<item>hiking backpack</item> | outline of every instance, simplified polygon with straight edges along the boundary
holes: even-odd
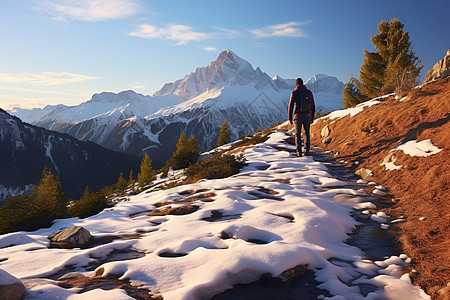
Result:
[[[312,96],[309,90],[305,90],[303,91],[299,91],[295,100],[295,106],[294,113],[297,114],[307,114],[311,113],[312,103]]]

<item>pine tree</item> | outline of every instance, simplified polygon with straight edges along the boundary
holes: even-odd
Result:
[[[133,170],[130,170],[128,181],[128,187],[129,185],[134,192],[135,190],[136,179],[133,176]]]
[[[364,50],[365,59],[364,60],[360,70],[359,75],[361,83],[355,79],[354,83],[355,85],[367,99],[371,99],[383,95],[383,85],[385,74],[386,65],[382,57],[377,53],[371,52]]]
[[[85,190],[82,196],[79,200],[73,202],[72,206],[69,208],[68,212],[70,216],[75,217],[85,218],[98,213],[108,206],[106,195],[103,191],[94,193],[90,193],[88,186],[86,186]]]
[[[128,185],[128,184],[127,180],[123,177],[123,172],[121,172],[117,181],[115,185],[116,190],[121,193],[124,192]]]
[[[399,89],[406,89],[411,88],[418,83],[417,79],[423,66],[421,62],[412,50],[408,32],[403,31],[404,26],[399,19],[395,18],[389,22],[382,20],[378,26],[379,32],[371,37],[371,42],[374,46],[377,52],[372,52],[364,50],[364,60],[359,73],[360,82],[356,79],[348,81],[347,93],[345,96],[344,103],[354,103],[360,100],[365,101],[385,94],[394,92]],[[350,91],[357,91],[352,87],[356,87],[361,93],[362,98],[356,99],[355,94]]]
[[[394,91],[405,84],[415,84],[422,68],[421,62],[412,50],[409,35],[409,33],[404,31],[404,26],[399,19],[395,18],[389,22],[381,21],[378,27],[380,32],[371,38],[372,43],[385,63],[386,67],[384,80],[382,89],[383,93],[389,93]]]
[[[196,162],[199,156],[199,146],[196,139],[194,134],[191,138],[187,138],[187,137],[183,131],[177,143],[177,148],[170,160],[170,165],[175,169],[180,169],[185,168],[192,164]]]
[[[150,157],[149,157],[147,153],[145,153],[140,166],[140,171],[138,174],[137,180],[138,182],[141,187],[145,186],[149,184],[154,180],[156,179],[156,172],[152,167],[152,161]]]
[[[37,209],[40,211],[40,215],[48,220],[49,222],[57,218],[64,217],[66,210],[67,201],[58,176],[55,177],[45,165],[42,175],[42,179],[41,179],[37,188],[37,193],[35,201],[37,205]]]
[[[230,133],[227,122],[225,121],[224,121],[221,127],[217,141],[217,146],[221,146],[225,144],[227,144],[231,142]]]
[[[344,107],[347,108],[352,107],[367,100],[369,98],[365,96],[364,96],[361,91],[357,87],[357,79],[352,76],[349,81],[345,85],[345,87],[343,93],[343,99]]]

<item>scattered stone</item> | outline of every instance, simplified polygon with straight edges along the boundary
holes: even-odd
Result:
[[[203,220],[211,222],[216,221],[222,218],[223,216],[223,214],[218,210],[212,210],[209,217],[205,217],[201,220]]]
[[[381,224],[386,223],[387,221],[386,219],[378,216],[374,214],[372,214],[370,218],[372,220]]]
[[[450,299],[450,282],[446,284],[448,285],[447,286],[437,291],[437,293],[441,298],[442,299]]]
[[[279,277],[282,282],[287,284],[294,279],[295,279],[303,275],[307,272],[307,265],[299,265],[295,267],[287,270],[281,273]]]
[[[361,168],[357,170],[356,169],[355,174],[356,174],[360,176],[365,180],[367,180],[373,176],[373,172],[370,169],[366,168]]]
[[[425,220],[425,217],[420,217],[419,220],[421,221]]]
[[[378,189],[374,189],[373,192],[373,194],[383,197],[389,196],[388,195],[387,193],[383,191]]]
[[[381,229],[384,229],[385,230],[389,229],[389,225],[383,223],[383,224],[380,225]]]
[[[325,144],[330,144],[332,140],[332,138],[330,137],[328,137],[324,139],[321,141]]]
[[[400,218],[398,219],[396,219],[390,222],[393,223],[405,222],[408,220]]]
[[[85,275],[79,272],[70,272],[68,273],[67,273],[58,278],[58,281],[68,279],[79,277],[85,277]]]
[[[385,213],[381,211],[379,211],[378,213],[377,211],[377,216],[385,218],[388,218],[388,215]]]
[[[436,63],[426,74],[424,82],[428,82],[439,78],[449,76],[450,74],[450,50],[448,50],[445,57],[441,60]]]
[[[89,231],[80,226],[74,226],[72,227],[58,231],[49,235],[47,238],[50,240],[51,246],[57,246],[65,248],[76,248],[85,245],[89,244],[93,238]]]
[[[194,212],[200,207],[196,205],[187,205],[185,206],[173,207],[169,206],[164,208],[151,211],[148,215],[151,216],[155,216],[176,215],[186,215]]]
[[[326,138],[328,137],[330,133],[330,129],[329,129],[328,125],[326,125],[322,128],[321,133],[322,138]]]
[[[27,290],[21,281],[15,277],[4,270],[0,269],[0,300],[20,300],[24,298],[27,292]]]
[[[58,281],[58,286],[65,288],[77,288],[79,293],[83,293],[95,289],[104,289],[102,290],[120,289],[125,290],[126,294],[130,297],[136,299],[151,299],[155,300],[157,299],[161,300],[163,299],[160,295],[151,293],[151,290],[134,286],[130,282],[129,280],[121,280],[116,278],[110,277],[104,278],[97,276],[91,277],[84,277],[86,276],[72,278]]]
[[[380,185],[376,185],[378,186],[374,186],[376,187],[374,188],[382,191],[386,191],[388,190],[384,187]]]

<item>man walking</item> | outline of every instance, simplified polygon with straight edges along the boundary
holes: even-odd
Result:
[[[302,157],[301,133],[302,125],[304,129],[306,137],[305,153],[306,157],[310,155],[310,125],[312,124],[315,113],[315,107],[314,98],[312,92],[307,89],[303,84],[303,80],[300,78],[296,78],[296,87],[291,94],[289,105],[288,113],[289,113],[288,117],[290,125],[294,124],[295,128],[295,140],[297,151],[297,156]],[[293,113],[294,115],[293,120],[292,117]]]

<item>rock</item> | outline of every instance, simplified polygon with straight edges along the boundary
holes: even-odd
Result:
[[[445,57],[434,65],[428,72],[425,77],[425,78],[424,82],[428,82],[442,77],[450,76],[450,50],[448,50]]]
[[[27,290],[21,281],[15,277],[4,270],[0,269],[0,300],[20,300],[24,298],[27,292]]]
[[[373,172],[369,169],[365,168],[361,168],[357,170],[356,170],[355,174],[359,175],[360,176],[365,180],[367,180],[373,176]]]
[[[439,294],[440,299],[444,299],[446,300],[450,299],[450,282],[449,282],[446,287],[443,288],[437,291],[438,296]]]
[[[325,125],[321,131],[321,134],[322,138],[326,138],[328,137],[330,133],[330,130],[328,126],[329,125]]]
[[[330,137],[328,137],[324,139],[321,141],[325,144],[327,144],[331,143],[332,138]]]
[[[200,206],[194,205],[185,205],[187,206],[172,207],[170,206],[162,208],[163,209],[155,210],[151,211],[148,215],[151,216],[155,216],[176,215],[184,215],[192,213],[196,211],[199,207]]]
[[[292,281],[292,280],[301,276],[305,274],[307,271],[308,270],[307,265],[297,265],[296,267],[289,269],[281,273],[279,277],[282,282],[284,283],[288,283]]]
[[[57,243],[64,244],[65,247],[70,248],[74,248],[82,246],[88,244],[93,238],[89,231],[80,226],[74,226],[69,228],[56,232],[48,236],[48,240],[49,239],[53,245],[53,243]]]
[[[59,281],[68,279],[77,278],[85,277],[85,275],[79,272],[71,272],[67,273],[63,275],[57,279]]]

